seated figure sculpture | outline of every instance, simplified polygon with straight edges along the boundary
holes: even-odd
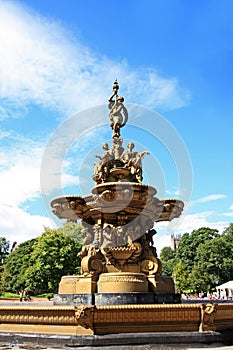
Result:
[[[96,155],[96,158],[98,158],[101,160],[97,163],[95,163],[94,172],[94,180],[98,183],[104,182],[108,175],[108,171],[109,171],[107,164],[109,162],[113,159],[113,154],[111,148],[110,150],[107,143],[103,143],[102,147],[105,151],[102,156]]]
[[[98,184],[106,182],[111,181],[117,181],[123,178],[129,181],[135,181],[141,183],[142,181],[142,159],[146,154],[150,153],[146,151],[141,152],[137,152],[133,151],[135,146],[133,142],[128,142],[126,151],[122,146],[122,138],[113,138],[112,146],[109,150],[108,144],[104,143],[102,146],[104,152],[101,156],[97,155],[95,156],[101,160],[97,163],[95,163],[94,174],[93,179]],[[116,173],[116,169],[118,169],[117,174],[113,175]],[[123,171],[119,169],[125,169]],[[115,180],[113,179],[115,175]]]
[[[134,146],[135,147],[134,143],[130,142],[127,145],[127,150],[125,150],[122,154],[122,158],[125,163],[125,165],[128,165],[130,160],[131,159],[135,157],[136,156],[136,152],[133,151]]]
[[[127,146],[128,148],[122,154],[122,158],[125,164],[125,167],[129,167],[131,172],[131,174],[135,174],[137,181],[140,182],[142,181],[142,158],[147,154],[149,154],[150,153],[146,151],[140,152],[134,152],[133,149],[135,147],[134,143],[130,142],[129,142]]]

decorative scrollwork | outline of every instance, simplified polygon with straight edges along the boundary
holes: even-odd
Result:
[[[103,272],[105,263],[105,260],[103,255],[100,251],[100,250],[92,246],[88,246],[90,247],[85,247],[87,253],[82,259],[81,264],[81,268],[82,274],[88,275],[87,274],[96,276],[96,277]]]
[[[216,326],[214,324],[214,320],[217,312],[218,306],[218,304],[215,304],[210,303],[206,304],[202,304],[201,313],[201,323],[199,329],[200,332],[205,331],[212,331],[216,330]]]
[[[79,325],[87,329],[89,329],[87,328],[93,329],[93,322],[94,310],[94,306],[75,306],[75,316],[77,320],[78,325]]]
[[[158,273],[159,269],[159,263],[158,259],[154,258],[153,260],[147,259],[141,261],[140,264],[140,271],[146,274],[147,275],[154,275]]]

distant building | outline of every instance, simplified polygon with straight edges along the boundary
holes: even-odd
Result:
[[[178,250],[177,249],[179,245],[179,243],[181,239],[181,234],[176,235],[176,236],[173,234],[171,234],[171,247],[172,251]]]

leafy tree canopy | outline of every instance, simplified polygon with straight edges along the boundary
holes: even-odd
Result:
[[[30,260],[30,265],[26,272],[26,282],[28,289],[35,290],[42,292],[55,292],[62,276],[76,274],[80,265],[80,259],[77,255],[81,248],[81,245],[77,244],[74,240],[64,235],[63,229],[53,230],[49,230],[47,229],[39,238],[37,243],[35,244]]]
[[[7,241],[5,237],[0,237],[0,262],[3,263],[6,257],[9,253],[10,243],[11,242]]]
[[[232,223],[223,231],[223,235],[226,235],[233,236],[233,223]]]
[[[169,246],[162,249],[160,257],[164,266],[163,273],[171,273],[176,281],[176,289],[183,290],[191,289],[197,291],[203,290],[207,291],[215,287],[216,285],[233,279],[233,224],[231,224],[224,230],[223,234],[220,235],[217,230],[204,227],[193,231],[191,234],[187,233],[182,236],[178,248],[174,253],[171,250]]]
[[[210,290],[218,284],[221,284],[229,280],[233,279],[233,242],[228,242],[224,236],[220,236],[213,239],[202,244],[200,244],[198,248],[194,266],[192,271],[192,275],[193,287],[198,286],[204,290]]]
[[[188,273],[191,273],[194,263],[196,256],[197,249],[199,245],[218,236],[218,230],[203,227],[197,230],[192,231],[191,235],[187,233],[183,235],[179,244],[176,254],[176,263],[178,263],[180,259],[181,260],[187,270]]]
[[[55,292],[62,276],[76,274],[80,266],[80,259],[77,255],[81,248],[81,244],[75,242],[75,240],[67,236],[63,232],[63,228],[54,230],[46,229],[39,238],[27,241],[19,245],[18,248],[9,255],[6,261],[4,271],[5,289],[17,292],[22,289],[27,289],[36,292]]]
[[[26,285],[25,277],[25,273],[28,268],[30,264],[30,259],[33,248],[38,239],[33,239],[25,242],[19,245],[16,250],[13,251],[8,257],[5,264],[4,269],[3,277],[6,290],[12,291],[13,292],[17,292],[22,289],[25,289]]]
[[[83,226],[80,224],[79,224],[72,222],[65,222],[63,226],[62,231],[65,236],[70,238],[71,239],[75,242],[79,244],[83,244],[83,239],[82,234]]]
[[[171,276],[173,272],[174,268],[174,256],[175,256],[173,251],[172,251],[171,247],[165,247],[161,250],[160,257],[160,258],[162,262],[162,274],[165,275]]]

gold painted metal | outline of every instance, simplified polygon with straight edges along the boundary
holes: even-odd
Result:
[[[190,332],[217,331],[229,329],[233,329],[233,304],[206,304],[177,304],[143,305],[120,305],[98,306],[65,306],[59,307],[55,306],[47,307],[19,306],[9,306],[0,307],[0,332],[6,332],[13,333],[17,332],[31,334],[35,333],[40,334],[79,335],[102,334],[125,333],[160,332]]]

